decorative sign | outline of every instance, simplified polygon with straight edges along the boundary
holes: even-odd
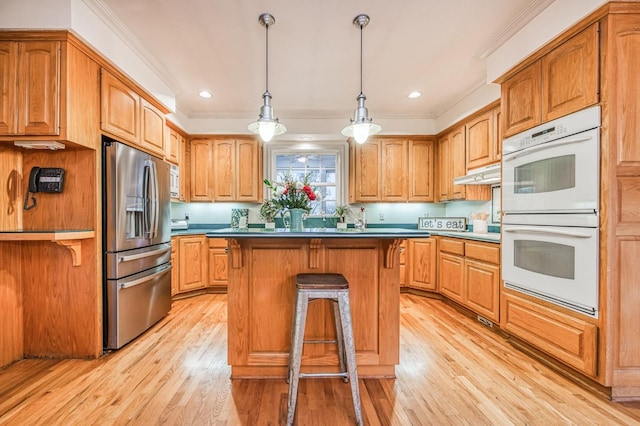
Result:
[[[422,230],[447,231],[466,231],[466,218],[462,217],[449,217],[445,218],[427,217],[420,217],[418,220],[418,228]]]

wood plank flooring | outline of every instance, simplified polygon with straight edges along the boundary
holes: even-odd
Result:
[[[95,360],[22,360],[0,371],[0,425],[156,425],[282,425],[286,416],[287,385],[284,380],[230,380],[230,370],[226,363],[226,295],[203,295],[174,302],[171,313],[143,336],[124,348]],[[513,348],[499,336],[440,301],[404,294],[401,298],[401,364],[396,368],[397,379],[361,379],[360,386],[364,422],[371,425],[640,425],[640,403],[611,403],[567,380]],[[346,425],[354,422],[349,385],[338,379],[305,379],[301,381],[296,420],[298,425]]]

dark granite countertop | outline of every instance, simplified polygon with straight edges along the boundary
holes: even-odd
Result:
[[[298,232],[292,232],[284,228],[277,228],[274,230],[266,230],[263,228],[254,228],[242,229],[224,228],[210,231],[206,233],[206,237],[217,238],[373,238],[392,239],[399,238],[403,239],[408,238],[428,238],[431,234],[426,231],[414,229],[396,228],[368,228],[359,231],[352,228],[345,230],[339,230],[335,228],[306,228],[302,231]]]

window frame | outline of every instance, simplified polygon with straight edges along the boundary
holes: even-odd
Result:
[[[293,155],[297,154],[306,155],[316,154],[323,155],[336,155],[336,206],[347,204],[348,202],[349,175],[348,171],[349,157],[349,144],[345,141],[321,141],[312,143],[306,142],[302,143],[282,142],[271,142],[265,145],[263,167],[265,179],[275,180],[276,160],[276,155],[280,154],[289,155]],[[271,190],[265,186],[264,191],[264,199],[267,200],[271,198]],[[319,217],[322,215],[314,214],[309,217]]]

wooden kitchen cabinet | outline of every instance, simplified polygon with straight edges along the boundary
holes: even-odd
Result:
[[[407,286],[408,283],[407,278],[407,269],[406,267],[408,255],[408,245],[407,240],[403,240],[399,247],[399,259],[400,281],[400,286],[403,287]]]
[[[382,200],[381,189],[381,163],[382,141],[378,139],[370,139],[366,144],[359,145],[352,142],[350,160],[351,164],[350,171],[350,184],[352,188],[349,194],[350,202],[374,202]]]
[[[493,243],[484,243],[472,241],[465,241],[465,272],[464,276],[465,284],[465,303],[469,308],[498,324],[500,317],[500,289],[501,281],[500,258],[500,245]]]
[[[87,51],[83,43],[70,33],[61,31],[49,32],[23,32],[8,31],[0,33],[0,104],[0,141],[24,140],[61,141],[70,146],[84,146],[94,149],[99,148],[99,128],[100,98],[99,65]]]
[[[434,155],[435,151],[434,146],[434,141],[431,139],[427,140],[409,140],[409,172],[408,187],[409,191],[408,196],[408,201],[423,202],[434,202],[435,198],[434,193]]]
[[[438,285],[440,293],[462,304],[464,303],[464,292],[463,288],[464,280],[464,242],[461,240],[439,238],[438,245],[437,267]]]
[[[228,267],[227,240],[223,238],[208,238],[208,281],[207,285],[212,291],[217,292],[224,293],[227,291],[228,281]]]
[[[453,184],[453,178],[466,175],[466,141],[465,130],[463,126],[453,130],[450,136],[450,166],[452,171],[451,190],[452,199],[457,199],[459,200],[466,199],[466,185],[457,185]]]
[[[177,166],[179,171],[179,190],[177,198],[172,198],[172,200],[185,202],[187,201],[186,192],[186,184],[189,180],[188,167],[188,157],[186,151],[187,142],[186,135],[172,123],[166,120],[166,132],[165,139],[166,143],[165,150],[165,160]]]
[[[262,147],[256,139],[240,139],[234,138],[226,139],[218,139],[203,138],[199,139],[192,139],[190,145],[191,196],[190,201],[219,201],[260,202],[262,198]]]
[[[597,369],[597,353],[598,331],[597,326],[588,322],[519,296],[505,289],[503,300],[503,329],[547,352],[568,365],[592,377],[596,375]]]
[[[638,214],[640,203],[640,113],[638,108],[640,95],[638,52],[640,48],[640,3],[610,1],[542,47],[495,81],[502,86],[502,107],[505,137],[535,125],[517,127],[515,118],[532,102],[529,94],[512,90],[513,82],[533,67],[540,67],[540,121],[550,120],[600,102],[601,110],[600,145],[600,188],[599,215],[607,220],[601,223],[599,245],[599,309],[597,318],[592,318],[551,303],[503,289],[501,327],[522,341],[526,342],[545,354],[541,359],[553,358],[567,365],[567,374],[574,376],[579,372],[598,382],[613,401],[640,400],[640,353],[638,295],[639,268],[636,261],[640,256],[640,220]]]
[[[450,134],[447,133],[439,137],[438,142],[437,160],[438,168],[437,166],[438,174],[438,200],[448,200],[452,198],[453,177],[450,165],[451,163]]]
[[[164,141],[165,127],[165,120],[164,113],[143,97],[136,91],[105,69],[102,69],[101,76],[101,129],[115,137],[131,143],[161,157],[165,155]]]
[[[145,99],[141,97],[141,134],[140,145],[149,151],[161,157],[164,157],[164,151],[165,117],[162,111],[161,111]]]
[[[350,187],[349,196],[350,202],[406,202],[420,201],[424,202],[433,201],[434,197],[433,172],[434,150],[432,138],[413,137],[408,139],[407,138],[374,138],[361,145],[351,141],[350,152]]]
[[[500,158],[498,153],[500,149],[495,147],[500,143],[495,139],[500,136],[496,131],[494,123],[502,117],[496,115],[497,104],[491,104],[472,117],[456,123],[453,127],[438,135],[437,152],[437,201],[468,200],[482,200],[487,201],[491,199],[491,185],[454,185],[454,178],[464,176],[470,168],[475,168],[498,162]]]
[[[500,319],[500,244],[486,243],[477,241],[440,237],[438,243],[438,285],[440,293],[470,309],[493,322],[498,323]]]
[[[501,104],[504,116],[504,136],[507,137],[513,135],[540,124],[541,116],[540,108],[541,96],[541,84],[540,80],[541,70],[540,62],[536,62],[522,70],[501,84]]]
[[[171,297],[179,293],[180,270],[179,245],[179,237],[172,237],[171,263],[172,267],[171,276]]]
[[[217,139],[212,142],[213,156],[213,192],[212,197],[213,201],[261,202],[262,198],[262,174],[262,148],[260,142],[256,139]]]
[[[465,199],[465,185],[454,185],[452,180],[456,177],[466,175],[465,152],[465,139],[464,126],[460,126],[444,135],[439,138],[438,149],[439,200],[444,201]]]
[[[175,128],[169,126],[169,122],[167,121],[166,133],[165,160],[171,163],[176,165],[180,165],[182,157],[181,155],[182,145],[182,140],[186,137],[182,133]]]
[[[407,173],[408,163],[408,153],[407,151],[408,141],[404,140],[387,140],[382,141],[381,152],[381,173],[379,177],[381,188],[381,201],[393,202],[394,201],[407,201],[408,197]]]
[[[197,290],[204,289],[208,281],[208,245],[206,236],[202,235],[195,236],[183,236],[179,237],[179,246],[178,250],[179,262],[179,272],[180,276],[179,283],[179,293]]]
[[[0,104],[0,135],[59,135],[60,106],[61,58],[61,43],[57,41],[1,41],[0,46],[0,91],[3,95]]]
[[[409,266],[408,281],[407,285],[412,288],[434,291],[437,290],[436,271],[436,240],[432,238],[426,238],[424,239],[412,239],[408,241],[409,247]]]
[[[502,109],[499,103],[498,106],[493,108],[492,112],[494,119],[493,118],[494,130],[493,148],[494,156],[494,161],[498,163],[501,161],[502,149],[503,136],[502,117]]]
[[[465,125],[466,137],[466,170],[469,170],[489,165],[497,162],[495,150],[496,146],[495,139],[494,111],[490,110],[474,118]]]
[[[190,201],[213,201],[212,192],[214,173],[212,168],[213,164],[213,151],[212,147],[213,143],[212,139],[206,138],[190,139],[190,162],[189,166],[190,170]]]
[[[585,29],[507,79],[501,82],[502,95],[501,100],[504,124],[504,137],[508,137],[543,123],[595,104],[599,101],[599,79],[598,23],[594,23]]]

